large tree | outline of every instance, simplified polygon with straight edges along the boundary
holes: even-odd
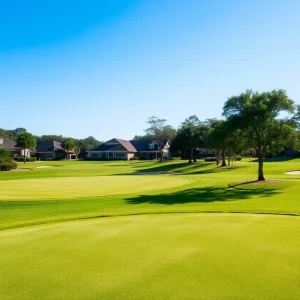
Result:
[[[149,127],[145,130],[145,135],[141,136],[135,135],[134,140],[150,139],[159,140],[168,140],[172,141],[176,134],[176,129],[175,129],[171,126],[166,124],[166,119],[162,119],[153,116],[153,117],[148,118],[147,123]]]
[[[229,139],[231,132],[231,126],[229,126],[229,123],[223,120],[211,119],[213,120],[210,120],[211,127],[208,136],[208,143],[210,147],[215,149],[216,153],[217,161],[217,166],[219,163],[219,158],[221,155],[222,162],[221,167],[227,166],[226,165],[225,154],[227,149],[229,148]]]
[[[18,147],[20,147],[23,151],[24,163],[26,163],[26,150],[33,149],[36,147],[36,139],[31,133],[24,131],[18,135],[16,141]]]
[[[175,153],[179,151],[187,153],[189,161],[189,163],[192,163],[192,160],[195,147],[195,128],[192,126],[186,125],[188,126],[183,126],[182,128],[178,129],[177,133],[171,144],[171,150],[174,154]]]
[[[228,99],[224,104],[223,113],[234,128],[239,128],[247,142],[256,149],[258,160],[258,180],[265,180],[263,166],[264,158],[267,153],[276,153],[282,151],[286,145],[292,143],[295,135],[295,129],[299,121],[299,109],[291,99],[287,95],[285,90],[274,90],[270,92],[259,93],[248,90],[246,92]]]
[[[69,158],[69,151],[75,150],[75,148],[76,144],[74,139],[72,138],[67,138],[63,141],[62,145],[64,149],[66,152],[67,161]]]
[[[192,158],[196,163],[196,151],[199,146],[204,146],[206,142],[209,129],[208,125],[204,122],[201,122],[195,115],[188,118],[181,124],[181,128],[179,128],[176,135],[171,144],[171,151],[175,153],[179,151],[187,153],[189,159],[189,163],[192,163]]]

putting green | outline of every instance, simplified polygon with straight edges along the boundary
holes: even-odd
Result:
[[[300,299],[300,217],[234,214],[168,214],[107,218],[95,220],[69,222],[52,225],[10,230],[0,232],[0,267],[1,271],[0,284],[0,296],[1,300],[36,299],[194,299],[245,299]]]
[[[28,200],[63,199],[67,199],[108,196],[125,194],[139,192],[144,192],[154,190],[166,189],[186,185],[193,181],[190,179],[172,175],[148,176],[141,176],[104,176],[82,177],[68,177],[52,178],[28,179],[4,181],[0,181],[0,200]]]

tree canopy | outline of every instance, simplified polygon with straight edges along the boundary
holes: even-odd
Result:
[[[157,117],[153,116],[153,117],[148,118],[147,123],[149,127],[148,128],[143,131],[145,131],[145,135],[140,136],[136,135],[133,140],[151,139],[158,140],[173,140],[176,134],[176,129],[175,129],[171,126],[166,124],[167,120],[165,119],[161,119]]]
[[[270,92],[259,93],[248,90],[244,93],[230,98],[224,103],[223,114],[235,129],[240,129],[244,137],[250,146],[256,149],[259,164],[258,169],[258,180],[265,180],[263,169],[263,164],[264,158],[267,153],[275,153],[283,150],[285,146],[292,144],[296,133],[295,130],[299,123],[299,109],[291,99],[287,95],[285,90],[274,90]]]
[[[36,138],[30,133],[26,131],[24,131],[18,135],[16,140],[17,146],[23,149],[24,163],[26,163],[26,150],[30,149],[34,149],[36,146]]]
[[[62,145],[67,154],[67,160],[69,157],[68,158],[69,151],[74,150],[75,150],[76,144],[74,139],[72,138],[67,138],[63,141]]]

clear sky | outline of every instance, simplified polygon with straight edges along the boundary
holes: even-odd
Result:
[[[0,128],[11,129],[22,127],[36,135],[53,134],[83,138],[91,135],[103,141],[115,137],[128,139],[137,134],[142,134],[148,117],[155,116],[167,119],[169,124],[176,128],[186,117],[195,114],[202,120],[221,116],[223,105],[227,98],[249,89],[261,91],[283,88],[296,103],[300,103],[300,0],[83,0],[53,0],[49,1],[31,0],[1,1],[0,22]]]

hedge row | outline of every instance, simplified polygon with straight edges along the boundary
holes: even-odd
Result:
[[[26,157],[26,162],[34,162],[36,161],[36,157]],[[13,159],[18,162],[24,162],[24,157],[14,157]]]
[[[11,162],[4,162],[0,163],[0,171],[9,171],[13,169],[16,169],[17,167],[17,163],[13,161]]]

